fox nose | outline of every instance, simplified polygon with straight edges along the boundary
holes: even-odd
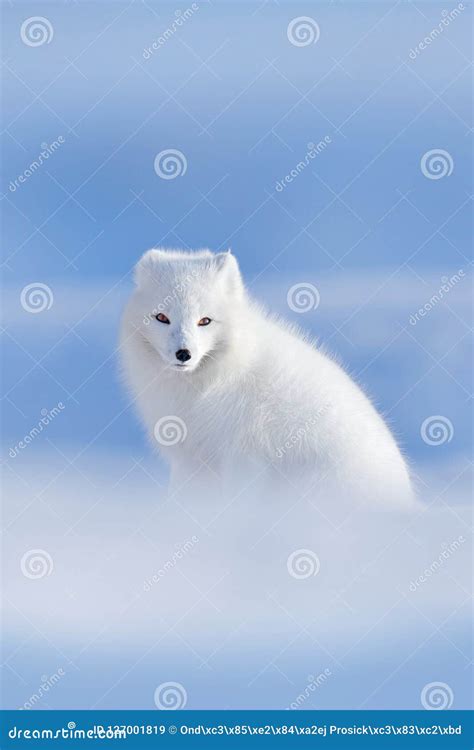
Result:
[[[189,361],[187,360],[191,359],[191,354],[188,349],[181,349],[177,351],[176,351],[175,355],[178,360],[183,363]]]

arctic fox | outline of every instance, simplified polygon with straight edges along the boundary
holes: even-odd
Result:
[[[135,268],[135,287],[122,319],[120,350],[122,355],[124,373],[150,437],[170,464],[172,492],[190,492],[199,478],[216,481],[223,492],[237,489],[257,480],[268,488],[287,487],[288,491],[339,496],[356,500],[374,501],[380,506],[411,503],[413,495],[407,467],[393,436],[365,394],[336,362],[320,350],[296,328],[265,312],[246,292],[236,258],[230,252],[214,254],[207,250],[193,252],[153,249],[145,253]]]

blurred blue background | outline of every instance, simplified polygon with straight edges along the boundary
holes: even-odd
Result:
[[[449,5],[432,2],[240,3],[201,2],[187,6],[134,0],[130,2],[17,2],[3,5],[2,255],[3,259],[3,433],[6,539],[5,568],[11,587],[6,625],[6,706],[21,706],[44,675],[57,670],[58,647],[75,675],[40,702],[41,707],[98,706],[148,707],[157,678],[147,659],[131,670],[147,643],[141,615],[129,635],[112,612],[92,620],[107,597],[95,576],[138,517],[139,525],[151,510],[151,493],[161,498],[165,471],[146,443],[118,374],[117,333],[122,308],[131,288],[131,269],[142,252],[153,246],[233,248],[251,292],[273,309],[314,333],[363,385],[392,424],[422,488],[441,511],[435,522],[418,521],[422,547],[407,539],[399,558],[422,555],[404,575],[408,581],[439,553],[440,545],[467,532],[464,507],[469,500],[471,276],[472,201],[471,16],[468,4]],[[397,684],[397,674],[420,639],[405,610],[396,621],[392,664],[383,662],[379,646],[368,646],[321,697],[321,706],[352,709],[367,695],[367,707],[417,706],[435,652],[446,682],[456,683],[456,708],[469,704],[468,629],[462,584],[452,608],[447,603],[455,585],[447,579],[428,601],[445,601],[437,626],[454,610],[443,637],[418,651],[424,667],[407,660],[411,677],[427,672],[407,698],[405,677]],[[189,707],[285,706],[305,685],[305,676],[291,675],[287,694],[272,683],[253,694],[247,683],[281,648],[263,656],[264,646],[253,630],[209,681],[199,681],[188,662],[180,676],[181,650],[166,649],[173,679],[196,685]],[[22,552],[33,547],[53,550],[55,562],[73,548],[77,569],[62,579],[60,570],[40,581],[24,580],[17,564]],[[301,315],[287,308],[287,289],[305,281],[318,287],[319,307]],[[160,537],[160,523],[149,552],[156,565],[195,530],[170,521],[169,540]],[[450,440],[434,447],[420,438],[421,423],[435,414],[449,421],[452,433]],[[304,15],[317,24],[320,37],[303,47],[292,44],[287,32],[290,21]],[[48,287],[50,307],[35,315],[21,304],[22,289],[38,282]],[[180,151],[184,174],[165,180],[154,170],[155,156],[168,149]],[[420,162],[428,151],[447,151],[449,174],[434,180],[423,173]],[[33,442],[12,458],[10,451],[60,401],[66,407]],[[47,20],[47,42],[33,46],[22,39],[22,23],[35,15]],[[276,187],[307,156],[308,143],[330,142],[282,191]],[[304,647],[282,671],[319,672],[327,666],[327,653],[309,670]],[[445,279],[461,272],[460,278],[414,325],[410,318],[437,294]],[[23,181],[17,181],[46,145],[58,142],[53,154]],[[184,503],[186,522],[207,528],[209,518]],[[101,647],[92,662],[79,665],[84,646],[98,637]],[[63,608],[69,579],[71,592],[70,621],[50,614]],[[124,579],[109,576],[106,589],[115,601]],[[448,18],[449,23],[420,50],[419,43]],[[206,619],[194,623],[193,634],[208,637]],[[229,687],[229,669],[250,673]],[[157,49],[146,52],[169,28],[174,29]],[[221,632],[230,634],[238,624],[231,616]],[[139,583],[146,575],[146,563],[134,569]],[[201,549],[206,562],[223,553]],[[102,642],[98,634],[105,625],[113,630]],[[189,653],[191,661],[200,650],[192,640]],[[362,632],[380,622],[380,611]],[[234,603],[243,600],[236,583]],[[119,668],[129,648],[129,665]],[[234,657],[246,653],[237,670]],[[169,615],[169,602],[157,611]],[[339,594],[344,580],[332,583]],[[367,675],[361,689],[361,664]],[[158,664],[167,659],[158,648]]]

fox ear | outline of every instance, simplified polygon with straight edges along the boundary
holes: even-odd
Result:
[[[145,282],[153,273],[156,267],[157,263],[165,259],[166,252],[158,249],[149,249],[140,259],[134,269],[134,277],[135,283],[138,287],[142,286]]]
[[[243,288],[243,284],[237,260],[229,249],[227,252],[219,253],[214,256],[213,261],[219,276],[223,278],[228,287],[234,291],[242,292]]]

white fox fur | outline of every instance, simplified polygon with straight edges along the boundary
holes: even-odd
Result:
[[[121,347],[125,375],[150,436],[170,464],[173,492],[191,489],[197,476],[211,477],[225,492],[226,486],[234,490],[258,480],[264,487],[320,496],[327,493],[351,499],[376,501],[380,506],[409,503],[413,496],[407,466],[391,433],[367,397],[338,364],[309,341],[298,329],[266,313],[246,292],[235,257],[231,253],[187,252],[156,249],[146,252],[134,270],[136,286],[122,318]],[[175,358],[178,350],[188,350],[192,357],[183,364]],[[156,314],[165,315],[170,324],[156,320]],[[207,325],[197,325],[204,317],[213,321]]]

